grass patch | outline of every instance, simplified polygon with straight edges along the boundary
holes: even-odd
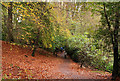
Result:
[[[99,71],[90,71],[93,72],[103,74],[105,74],[105,72]]]

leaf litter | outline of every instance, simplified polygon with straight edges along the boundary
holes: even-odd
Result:
[[[32,51],[29,47],[25,48],[24,48],[20,46],[15,45],[11,45],[10,43],[3,41],[2,42],[2,74],[2,78],[7,79],[14,79],[12,78],[21,79],[110,79],[111,74],[107,72],[102,73],[96,72],[94,72],[90,69],[86,68],[80,68],[79,64],[78,64],[74,62],[69,58],[65,59],[59,55],[58,57],[53,56],[52,53],[51,53],[39,48],[35,53],[35,57],[31,57]],[[27,56],[27,57],[25,56],[26,54]]]

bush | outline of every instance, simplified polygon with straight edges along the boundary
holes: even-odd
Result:
[[[103,43],[102,40],[98,40],[100,41],[96,40],[95,42],[93,38],[88,38],[87,35],[83,34],[85,35],[77,35],[77,36],[75,35],[71,37],[67,40],[66,49],[66,50],[68,54],[73,60],[73,61],[81,63],[81,67],[83,65],[87,66],[89,65],[93,67],[101,70],[105,70],[110,71],[112,70],[111,65],[110,63],[109,65],[107,60],[109,59],[107,56],[108,53],[103,51],[103,49],[102,45],[100,46],[99,46],[100,44],[98,43]]]

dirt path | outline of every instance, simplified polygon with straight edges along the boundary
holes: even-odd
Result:
[[[80,68],[80,66],[76,63],[72,61],[68,56],[67,59],[66,58],[65,60],[63,56],[65,55],[59,54],[58,57],[59,58],[63,59],[62,60],[63,61],[59,64],[57,64],[57,69],[54,71],[62,73],[64,76],[64,78],[69,79],[101,79],[108,78],[108,75],[98,73],[94,72],[90,72],[93,71],[87,68]]]
[[[64,60],[62,64],[58,65],[59,69],[59,71],[65,75],[69,75],[65,78],[72,79],[90,79],[88,77],[84,76],[81,75],[81,77],[78,73],[78,71],[76,71],[70,67],[72,67],[71,63],[73,62],[69,59],[62,59]]]
[[[80,68],[78,64],[72,61],[70,58],[64,59],[62,54],[58,55],[58,57],[53,56],[52,53],[46,51],[41,49],[38,49],[35,53],[35,57],[32,57],[31,54],[32,53],[31,49],[25,48],[23,48],[19,46],[13,45],[8,44],[10,43],[2,42],[2,73],[2,77],[5,79],[11,79],[15,78],[24,79],[105,79],[107,78],[112,74],[108,73],[103,73],[103,74],[96,72],[91,72],[93,71],[87,68]],[[25,56],[26,54],[27,56],[27,57]]]

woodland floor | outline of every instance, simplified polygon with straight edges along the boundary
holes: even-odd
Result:
[[[37,49],[37,51],[35,53],[35,57],[32,57],[31,54],[32,52],[30,48],[24,48],[20,46],[14,45],[12,45],[6,42],[2,41],[2,74],[2,78],[7,79],[40,79],[106,79],[110,78],[111,74],[107,72],[99,71],[93,71],[90,69],[83,67],[85,68],[80,68],[80,66],[76,63],[72,61],[69,57],[66,59],[64,59],[62,54],[60,55],[59,53],[58,57],[53,56],[52,53],[46,51],[41,49]],[[28,57],[24,56],[27,55]]]

